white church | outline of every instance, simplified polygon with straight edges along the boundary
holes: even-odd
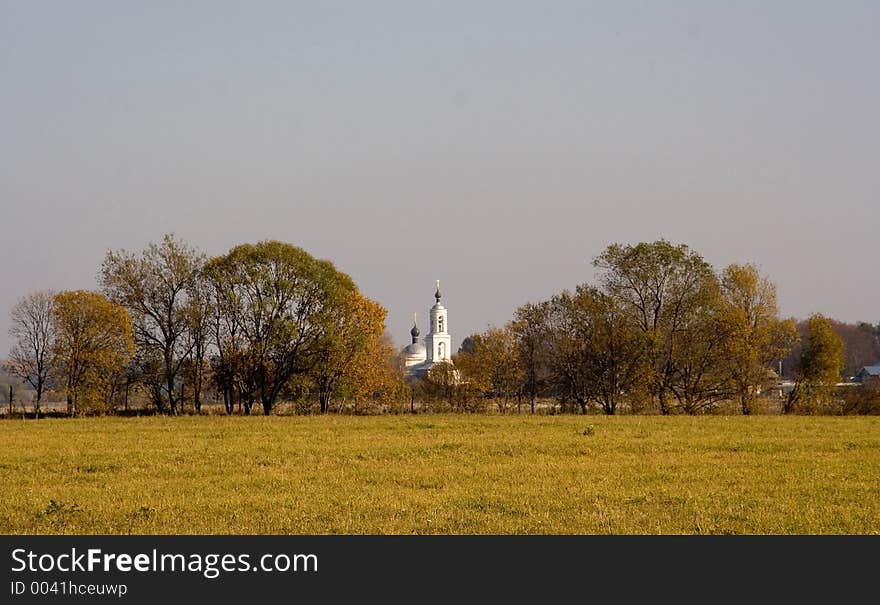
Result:
[[[438,279],[434,297],[436,302],[429,312],[430,320],[430,331],[424,339],[424,344],[419,342],[420,331],[415,316],[413,328],[410,333],[412,337],[412,343],[403,349],[404,362],[407,373],[412,377],[423,377],[435,364],[443,362],[452,363],[452,339],[448,325],[447,310],[441,303],[440,283]]]

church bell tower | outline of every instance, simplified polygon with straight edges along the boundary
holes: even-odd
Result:
[[[430,331],[425,340],[425,344],[427,351],[427,358],[429,363],[437,363],[451,360],[451,337],[449,330],[447,314],[447,310],[440,302],[442,296],[440,290],[440,283],[438,279],[436,286],[435,298],[436,302],[430,311]]]

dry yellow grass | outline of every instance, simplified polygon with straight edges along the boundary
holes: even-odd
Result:
[[[628,417],[419,415],[405,416],[106,418],[0,422],[0,483],[3,487],[0,528],[3,533],[205,534],[530,533],[880,533],[880,418],[748,417]]]

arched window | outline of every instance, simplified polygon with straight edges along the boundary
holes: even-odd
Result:
[[[444,331],[444,317],[440,316],[438,320],[438,332],[443,333]]]
[[[445,353],[446,349],[445,347],[445,343],[442,342],[438,344],[438,358],[441,359],[445,359]]]

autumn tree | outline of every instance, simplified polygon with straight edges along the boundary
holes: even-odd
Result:
[[[587,319],[577,306],[575,299],[570,292],[566,291],[551,298],[548,304],[548,312],[546,318],[548,383],[553,386],[553,391],[559,401],[564,405],[568,402],[574,402],[584,414],[592,401],[591,397],[593,385],[589,375],[592,369],[590,355],[593,334]]]
[[[105,409],[111,405],[112,394],[134,351],[134,343],[131,319],[124,308],[111,302],[99,293],[86,291],[70,291],[57,294],[52,303],[51,322],[53,339],[52,352],[52,367],[59,384],[63,386],[67,402],[68,414],[73,415],[86,408]]]
[[[364,410],[378,405],[390,408],[396,405],[401,405],[410,399],[411,389],[405,380],[405,373],[397,362],[397,354],[392,340],[386,331],[377,338],[368,338],[363,347],[354,357],[346,371],[340,378],[337,393],[353,401],[356,411]]]
[[[649,367],[646,377],[664,415],[672,410],[671,398],[675,381],[682,379],[682,355],[695,353],[684,349],[684,345],[700,337],[695,331],[702,325],[694,318],[706,308],[717,287],[717,279],[711,267],[701,256],[684,245],[673,245],[663,239],[655,242],[624,246],[617,244],[610,245],[593,263],[600,271],[603,291],[620,303],[622,309],[636,328],[643,332],[647,340]]]
[[[721,361],[728,373],[732,391],[739,400],[742,412],[745,416],[752,412],[754,401],[758,394],[773,383],[772,368],[775,362],[785,357],[798,340],[798,334],[793,320],[780,320],[775,285],[767,276],[762,276],[755,265],[730,264],[722,273],[721,282],[723,297],[722,322],[727,336]]]
[[[807,342],[802,348],[799,361],[795,369],[796,374],[795,385],[784,405],[783,413],[791,413],[801,404],[819,404],[828,400],[835,386],[839,381],[844,364],[844,346],[840,337],[836,334],[830,321],[821,314],[814,314],[808,320],[808,331]]]
[[[548,328],[549,302],[526,304],[515,311],[514,319],[508,324],[508,328],[513,335],[516,345],[515,361],[521,374],[520,392],[529,399],[531,414],[535,413],[537,399],[546,389],[549,378],[549,334]]]
[[[489,327],[485,332],[471,335],[464,340],[454,361],[456,367],[460,370],[463,379],[496,401],[500,411],[505,412],[518,392],[523,379],[521,366],[517,362],[517,342],[511,330],[506,328]]]
[[[442,361],[432,365],[421,381],[419,388],[422,395],[429,399],[445,402],[449,409],[454,409],[466,403],[462,387],[464,386],[459,372],[452,362]]]
[[[8,370],[29,384],[34,389],[33,408],[35,414],[39,414],[44,391],[47,387],[50,371],[50,356],[52,344],[51,316],[55,292],[46,290],[31,293],[18,301],[11,311],[10,316],[11,322],[9,334],[12,339],[12,346],[8,361]]]
[[[309,372],[315,367],[329,343],[341,309],[355,289],[351,278],[338,271],[330,261],[317,260],[300,248],[277,241],[266,241],[254,245],[248,244],[237,246],[225,255],[213,259],[206,264],[205,273],[215,292],[220,329],[214,332],[221,338],[216,344],[219,350],[227,351],[235,369],[232,377],[242,397],[246,414],[257,400],[261,403],[265,414],[270,414],[278,398],[292,377]]]
[[[100,278],[103,290],[109,299],[127,309],[133,320],[135,340],[140,356],[151,365],[158,368],[158,373],[144,375],[155,380],[151,390],[154,395],[154,403],[161,412],[167,408],[173,414],[177,413],[181,402],[176,387],[181,379],[181,369],[195,345],[193,339],[185,337],[192,324],[188,298],[203,263],[203,256],[191,247],[167,234],[159,244],[151,243],[143,252],[111,251],[107,253],[101,269]]]
[[[307,374],[317,393],[321,414],[329,411],[331,399],[339,390],[343,383],[354,374],[358,374],[360,379],[367,381],[372,378],[370,369],[375,370],[373,355],[380,355],[379,343],[384,331],[384,323],[387,312],[381,305],[363,296],[355,290],[341,300],[336,311],[328,316],[329,323],[325,340],[316,355],[316,362]],[[349,389],[355,391],[357,385],[349,383]]]
[[[244,392],[252,392],[253,388],[246,388],[243,383],[246,342],[241,326],[244,319],[243,301],[239,298],[234,288],[230,287],[231,278],[228,274],[228,265],[217,258],[205,264],[202,277],[207,286],[211,303],[207,320],[209,339],[213,347],[213,354],[210,361],[213,382],[222,395],[227,414],[233,414],[236,402],[241,406]]]
[[[880,360],[880,324],[875,326],[867,322],[848,323],[839,321],[829,318],[833,329],[844,343],[844,376],[850,377],[858,373],[864,366],[873,365]],[[800,347],[796,345],[783,360],[783,365],[786,375],[794,377],[794,369],[800,357]],[[801,341],[806,342],[809,330],[807,319],[797,323],[797,330]]]
[[[214,302],[210,283],[200,272],[193,280],[187,292],[187,298],[184,309],[184,313],[186,320],[185,343],[183,348],[189,351],[183,372],[191,386],[194,410],[200,414],[206,373],[209,365],[207,359],[208,350],[212,328],[211,320],[213,316],[213,308]]]
[[[645,380],[646,340],[643,332],[635,328],[629,321],[619,301],[595,288],[584,285],[578,287],[575,293],[564,292],[551,300],[550,322],[552,334],[551,339],[550,365],[557,392],[561,397],[576,402],[583,413],[593,404],[599,405],[605,414],[614,415],[622,402],[639,398],[641,386]]]
[[[705,297],[695,305],[690,316],[684,319],[670,339],[672,378],[666,387],[674,396],[677,408],[688,414],[696,414],[711,408],[720,402],[731,398],[732,394],[725,365],[726,347],[730,333],[727,325],[723,320],[720,293],[714,280],[706,283]]]

